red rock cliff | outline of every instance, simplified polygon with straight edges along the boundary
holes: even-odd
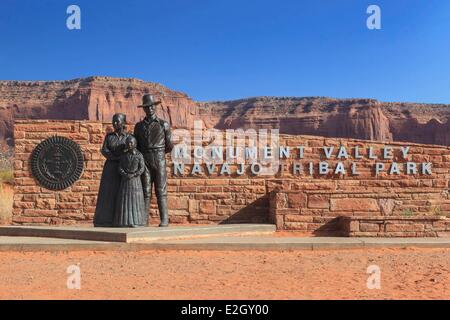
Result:
[[[185,94],[171,90],[159,84],[124,78],[91,77],[66,81],[0,81],[0,140],[12,138],[13,118],[32,119],[53,119],[98,120],[109,122],[114,113],[121,112],[127,114],[128,122],[135,123],[145,115],[141,109],[135,107],[141,103],[142,94],[149,93],[157,95],[163,102],[163,107],[158,110],[159,116],[170,121],[173,127],[184,128],[192,128],[194,119],[202,119],[207,127],[226,128],[278,128],[280,133],[316,135],[334,137],[355,138],[382,141],[400,141],[433,144],[450,145],[450,105],[415,104],[411,103],[385,103],[369,99],[336,99],[316,97],[292,98],[261,97],[221,102],[196,103]]]
[[[370,99],[336,99],[316,97],[292,98],[257,97],[232,101],[199,103],[199,112],[210,126],[215,126],[219,128],[278,128],[281,133],[364,139],[380,141],[400,141],[433,144],[450,145],[450,105],[441,105],[406,103],[385,103]]]
[[[174,127],[191,128],[196,110],[196,104],[185,94],[173,91],[161,85],[134,79],[111,78],[105,77],[91,77],[66,81],[0,81],[0,139],[7,139],[12,137],[12,131],[13,119],[53,119],[98,120],[109,122],[113,114],[119,112],[125,113],[129,122],[134,123],[140,120],[144,115],[143,110],[135,107],[141,103],[142,95],[146,93],[152,93],[163,101],[163,107],[157,111],[159,116],[169,120]]]

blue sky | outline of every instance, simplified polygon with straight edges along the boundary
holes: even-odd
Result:
[[[182,91],[198,101],[234,99],[253,96],[325,96],[343,98],[361,97],[390,101],[450,103],[450,1],[444,0],[317,0],[311,1],[291,0],[131,0],[117,1],[95,0],[0,0],[0,80],[61,80],[96,75],[137,78],[160,83],[170,88]],[[369,30],[366,26],[366,9],[371,3],[381,6],[382,30]],[[81,7],[81,30],[67,30],[66,25],[66,9],[71,3]]]

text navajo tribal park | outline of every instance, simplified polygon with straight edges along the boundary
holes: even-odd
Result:
[[[256,148],[256,147],[235,148],[231,147],[226,148],[214,147],[210,149],[202,148],[194,148],[194,163],[189,171],[190,175],[206,173],[210,175],[214,174],[227,175],[235,174],[242,175],[248,170],[255,175],[259,175],[269,166],[274,174],[283,169],[283,162],[274,166],[270,160],[275,159],[281,160],[293,157],[295,159],[306,160],[303,155],[305,146],[293,147],[282,146],[275,150],[271,147]],[[328,147],[324,146],[321,151],[326,160],[348,160],[351,154],[355,161],[347,163],[340,161],[332,164],[327,161],[312,162],[304,161],[294,162],[288,169],[295,175],[305,174],[310,175],[348,174],[355,175],[359,174],[357,161],[365,158],[373,160],[392,160],[396,148],[388,147],[383,148],[377,153],[373,147],[367,148],[364,156],[360,147],[354,147],[351,151],[344,147],[336,148],[332,146]],[[414,175],[418,174],[427,175],[432,175],[432,163],[427,162],[423,163],[409,162],[407,158],[410,147],[399,147],[401,158],[407,162],[401,163],[393,161],[389,163],[376,162],[372,165],[376,176],[381,173]],[[185,175],[185,164],[177,161],[177,159],[186,159],[188,155],[186,149],[176,147],[173,166],[174,175]],[[212,162],[199,163],[205,154],[209,156]],[[246,162],[235,162],[242,154]],[[237,164],[236,168],[231,167],[232,163]],[[226,159],[222,164],[216,162]],[[258,155],[262,161],[258,162]]]

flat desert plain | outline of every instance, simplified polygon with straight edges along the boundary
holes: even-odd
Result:
[[[304,251],[92,251],[56,252],[0,252],[0,299],[7,299],[450,299],[450,249],[412,249],[372,249]],[[367,289],[367,268],[372,265],[378,265],[381,271],[381,289]],[[79,265],[81,284],[80,290],[67,288],[67,268],[71,265]]]

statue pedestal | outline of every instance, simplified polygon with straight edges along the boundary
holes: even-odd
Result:
[[[58,227],[36,226],[8,226],[0,227],[0,236],[38,237],[68,239],[100,241],[130,243],[147,242],[176,239],[229,235],[270,234],[275,231],[275,226],[267,224],[232,224],[228,225],[214,225],[192,226],[180,226],[163,228],[155,227],[125,228],[101,228],[87,227],[65,226]]]

